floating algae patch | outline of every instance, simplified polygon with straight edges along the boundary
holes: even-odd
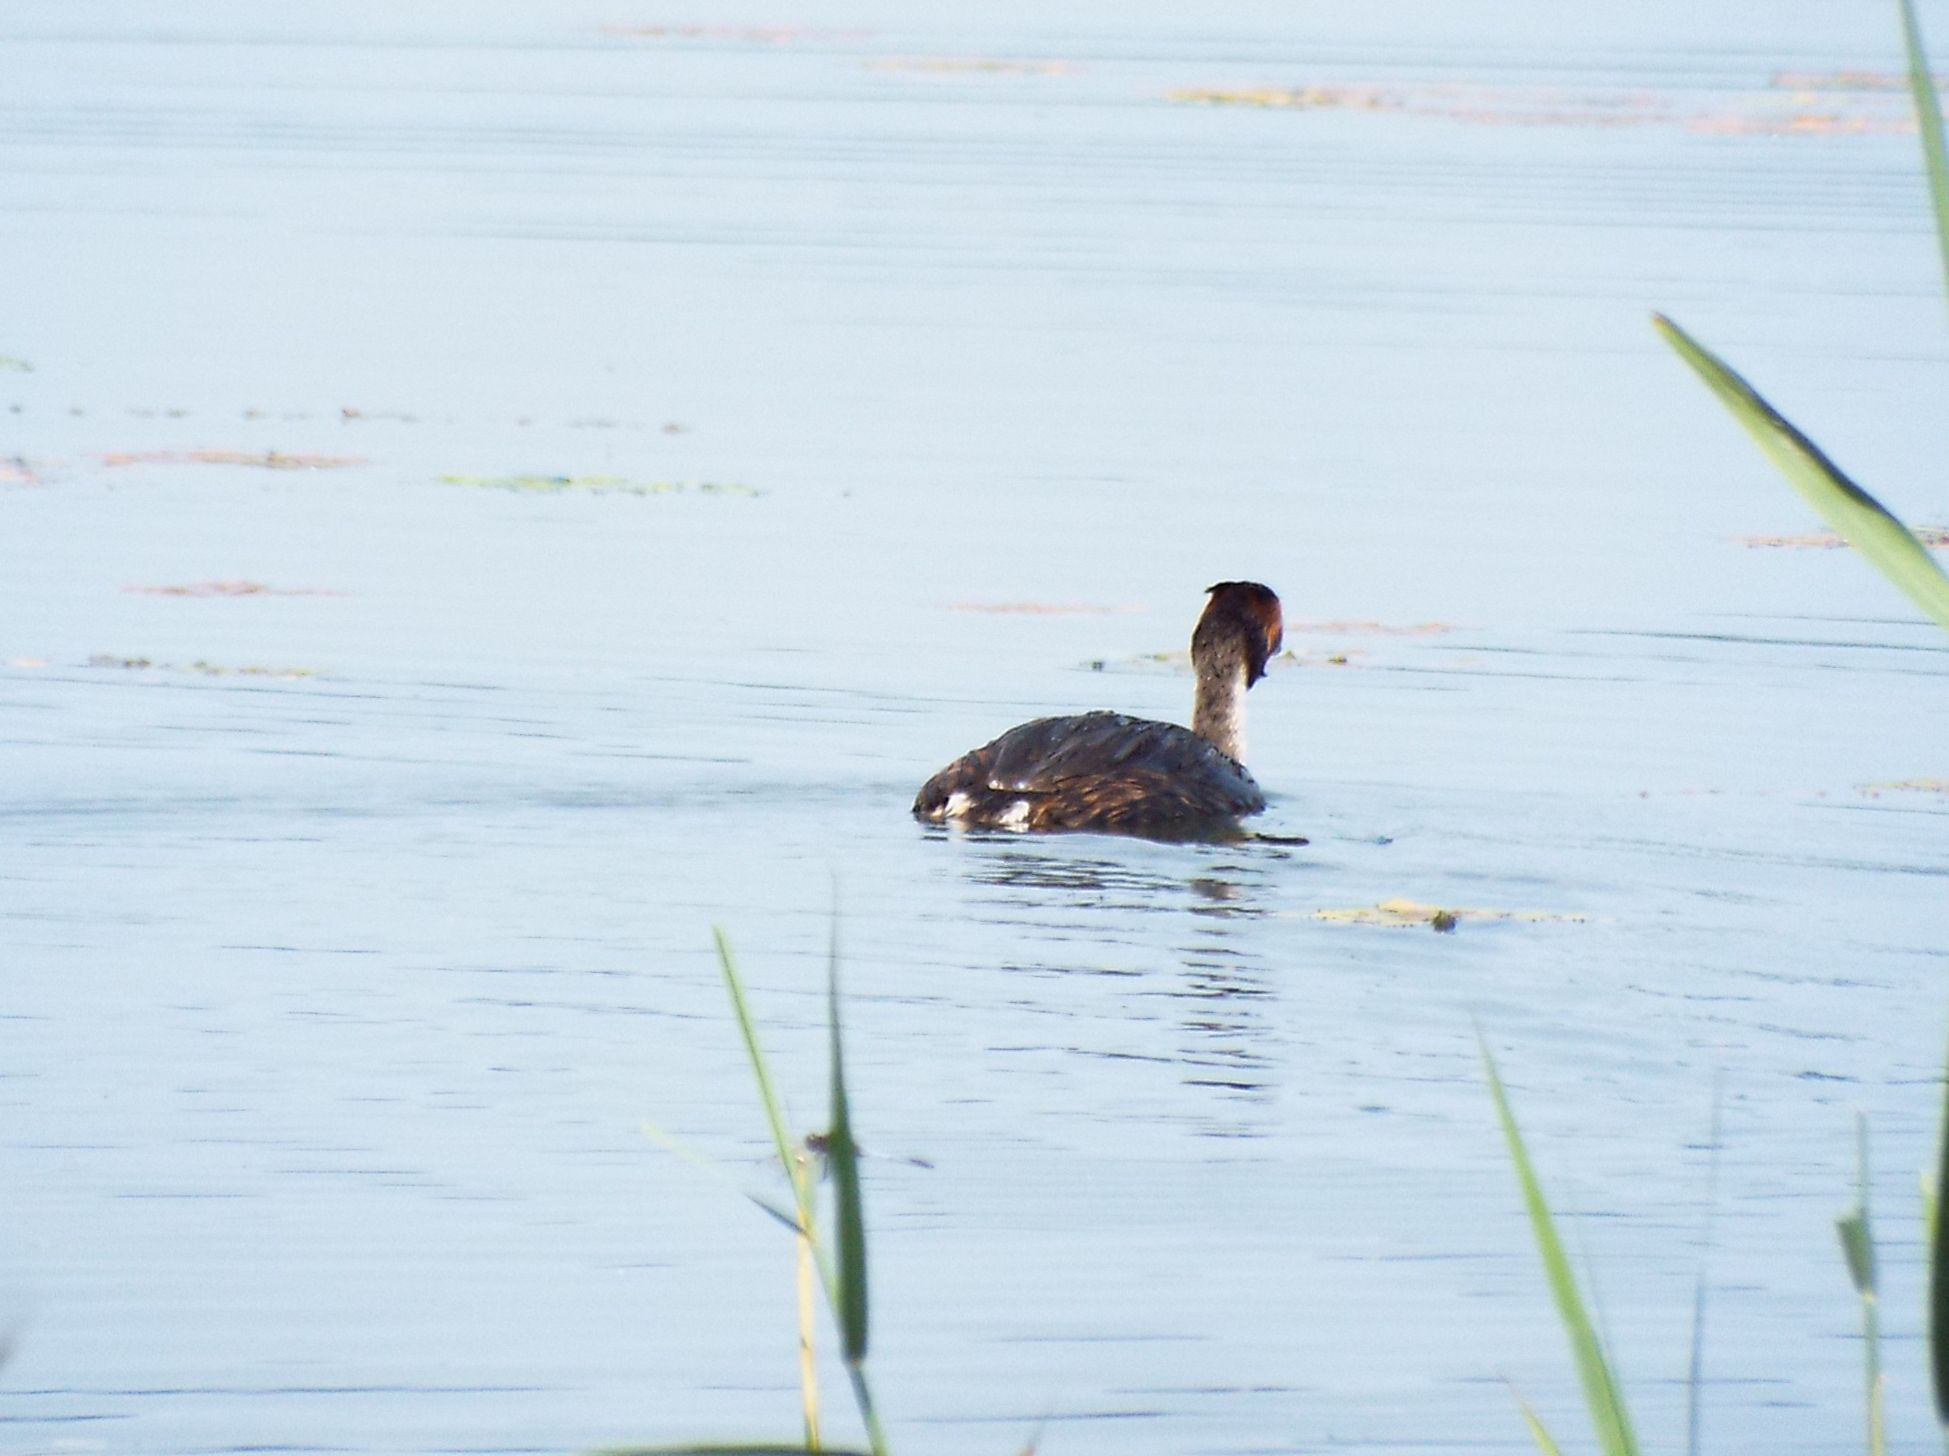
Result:
[[[1461,630],[1458,626],[1449,623],[1431,622],[1407,624],[1391,624],[1374,621],[1336,621],[1321,622],[1285,622],[1284,627],[1286,634],[1410,636],[1437,636]]]
[[[611,475],[559,475],[517,474],[490,476],[444,474],[437,478],[443,483],[515,492],[536,493],[577,493],[652,496],[679,494],[756,497],[765,492],[739,482],[672,480],[641,480]]]
[[[1484,909],[1426,904],[1403,898],[1392,898],[1371,906],[1318,909],[1304,913],[1304,918],[1331,923],[1373,925],[1395,928],[1430,928],[1442,932],[1453,931],[1460,922],[1588,923],[1590,917],[1575,913]]]
[[[217,677],[250,677],[283,680],[297,680],[317,676],[317,669],[297,667],[274,667],[253,665],[231,666],[216,664],[200,659],[187,664],[154,661],[147,657],[123,657],[112,654],[94,654],[86,661],[89,668],[134,671],[157,671],[185,673]]]
[[[1177,88],[1164,93],[1168,103],[1277,110],[1385,113],[1482,125],[1602,128],[1660,126],[1707,134],[1768,136],[1890,134],[1914,130],[1904,93],[1871,85],[1784,89],[1778,76],[1772,89],[1721,90],[1704,94],[1692,105],[1680,110],[1663,97],[1641,89],[1576,89],[1512,86],[1407,85],[1391,86],[1316,84]]]
[[[791,26],[746,26],[691,24],[658,24],[638,25],[613,23],[600,26],[601,35],[617,39],[776,46],[782,45],[852,43],[870,38],[872,31],[825,29]]]
[[[339,596],[343,593],[327,589],[301,588],[280,588],[249,580],[230,580],[178,584],[125,586],[123,590],[128,593],[187,598],[270,596]]]
[[[29,373],[33,372],[33,365],[28,361],[17,356],[7,355],[0,355],[0,372],[14,372]]]
[[[1888,793],[1907,793],[1928,794],[1949,797],[1949,779],[1937,778],[1918,778],[1905,780],[1879,782],[1860,785],[1858,791],[1869,797],[1879,798]]]
[[[1844,549],[1850,544],[1837,533],[1830,530],[1804,533],[1772,535],[1768,534],[1746,535],[1737,538],[1742,545],[1757,548],[1813,549]],[[1949,549],[1949,526],[1922,525],[1910,527],[1910,531],[1921,544],[1932,549]]]
[[[1846,70],[1833,72],[1776,72],[1768,83],[1775,89],[1797,92],[1839,91],[1844,92],[1899,92],[1906,99],[1911,92],[1911,81],[1906,73]],[[1937,76],[1934,81],[1938,88],[1949,87],[1949,76]]]
[[[1131,606],[1114,606],[1091,604],[1072,604],[1025,601],[1007,602],[962,602],[949,604],[950,611],[1003,615],[1114,615],[1134,613],[1139,609]]]
[[[242,466],[276,470],[300,470],[342,468],[367,464],[365,457],[283,452],[274,450],[260,452],[218,449],[164,450],[105,452],[99,457],[106,466],[206,464]]]
[[[969,57],[892,57],[867,62],[870,69],[925,74],[966,74],[1052,76],[1071,74],[1083,69],[1075,63],[1064,61]]]
[[[1165,92],[1165,101],[1176,104],[1282,110],[1387,113],[1491,125],[1632,126],[1674,122],[1675,118],[1659,100],[1642,91],[1570,92],[1549,88],[1434,86],[1377,87],[1368,85],[1304,84],[1295,86],[1255,86],[1236,88],[1179,88]]]
[[[1299,87],[1179,88],[1167,92],[1165,99],[1171,103],[1275,109],[1343,109],[1401,111],[1409,109],[1410,104],[1401,94],[1364,86],[1308,85]]]

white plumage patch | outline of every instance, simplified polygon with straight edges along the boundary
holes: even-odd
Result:
[[[955,790],[949,794],[937,817],[942,822],[963,822],[978,820],[983,826],[1011,830],[1024,830],[1028,828],[1030,801],[1025,798],[1016,800],[998,814],[983,818],[977,813],[975,801],[972,795],[962,790]]]

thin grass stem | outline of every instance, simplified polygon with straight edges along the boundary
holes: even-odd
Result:
[[[1939,1426],[1944,1434],[1945,1451],[1949,1451],[1949,1220],[1940,1216],[1940,1203],[1945,1189],[1949,1189],[1949,1072],[1943,1079],[1934,1189],[1927,1201],[1929,1232],[1929,1286],[1928,1340],[1934,1402]]]
[[[799,1360],[803,1422],[807,1449],[812,1452],[821,1451],[820,1409],[815,1340],[816,1333],[815,1272],[812,1243],[808,1234],[803,1229],[795,1240]]]
[[[1708,1294],[1708,1275],[1715,1225],[1720,1154],[1724,1083],[1724,1074],[1715,1075],[1710,1123],[1705,1204],[1701,1233],[1700,1266],[1695,1286],[1687,1377],[1687,1456],[1699,1456],[1702,1421],[1704,1335]]]

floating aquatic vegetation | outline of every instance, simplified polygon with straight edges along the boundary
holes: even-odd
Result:
[[[1093,604],[1072,604],[1025,601],[1006,602],[962,602],[949,604],[950,611],[1004,615],[1113,615],[1134,613],[1140,609],[1130,606],[1113,606]]]
[[[1861,785],[1858,791],[1869,797],[1878,798],[1887,793],[1916,793],[1949,796],[1949,779],[1931,778],[1912,779],[1880,782]]]
[[[230,580],[180,584],[124,586],[123,590],[128,593],[175,597],[240,597],[266,595],[285,596],[338,596],[344,593],[325,589],[297,588],[279,588],[248,580]]]
[[[1301,84],[1292,86],[1179,88],[1164,93],[1167,103],[1283,110],[1387,113],[1472,124],[1576,127],[1667,126],[1708,134],[1794,135],[1885,134],[1913,131],[1914,119],[1897,105],[1896,88],[1878,86],[1703,92],[1684,108],[1657,93],[1506,86]]]
[[[207,676],[235,676],[295,680],[317,676],[317,671],[311,668],[247,665],[234,667],[216,664],[200,659],[187,664],[157,662],[147,657],[121,657],[111,654],[94,654],[86,661],[89,668],[140,671],[150,670],[189,673]]]
[[[1845,549],[1851,544],[1836,532],[1821,531],[1807,533],[1776,535],[1747,535],[1737,538],[1744,546],[1761,548],[1814,549]],[[1908,528],[1921,544],[1932,549],[1949,549],[1949,526],[1918,525]]]
[[[26,360],[17,356],[7,355],[0,355],[0,371],[29,373],[33,371],[33,365]]]
[[[869,38],[872,32],[864,30],[823,29],[787,26],[671,25],[605,24],[599,28],[603,35],[618,39],[726,42],[745,44],[778,45],[817,43],[854,42]]]
[[[870,69],[914,73],[943,74],[982,74],[1050,76],[1072,74],[1082,69],[1077,63],[1062,61],[1013,59],[977,57],[895,57],[872,60],[867,63]]]
[[[1768,84],[1775,89],[1799,92],[1841,91],[1892,92],[1908,93],[1911,83],[1908,75],[1889,72],[1845,70],[1832,72],[1775,72]],[[1941,84],[1942,78],[1938,76],[1936,84]]]
[[[1454,624],[1431,622],[1408,624],[1390,624],[1373,621],[1288,622],[1284,626],[1287,634],[1415,636],[1435,636],[1462,630]]]
[[[1227,88],[1177,88],[1166,93],[1166,101],[1181,104],[1269,108],[1385,110],[1405,110],[1409,106],[1401,94],[1363,86],[1308,85],[1291,88],[1269,87]]]
[[[1310,84],[1291,87],[1181,88],[1165,93],[1171,103],[1270,109],[1382,112],[1484,124],[1588,126],[1641,125],[1672,120],[1662,103],[1646,93],[1572,93],[1540,88],[1431,86],[1381,87],[1366,85]]]
[[[1462,921],[1542,923],[1587,923],[1590,917],[1581,914],[1562,912],[1503,910],[1431,905],[1403,898],[1392,898],[1371,906],[1316,909],[1305,913],[1305,918],[1332,923],[1374,925],[1393,927],[1428,927],[1440,931],[1451,931]]]
[[[342,468],[367,464],[365,457],[282,452],[274,450],[260,452],[216,449],[172,450],[156,450],[102,453],[99,457],[104,465],[115,467],[150,464],[207,464],[232,465],[279,470]]]
[[[543,493],[577,492],[645,496],[690,493],[704,495],[756,497],[765,493],[744,483],[682,480],[637,480],[622,476],[517,474],[494,476],[444,474],[437,478],[443,483],[518,492]]]
[[[1799,110],[1783,116],[1726,114],[1692,117],[1685,124],[1687,129],[1704,134],[1778,136],[1796,135],[1853,136],[1898,134],[1913,131],[1913,123],[1903,118]]]

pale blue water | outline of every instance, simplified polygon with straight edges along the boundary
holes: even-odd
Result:
[[[1692,326],[1911,519],[1942,523],[1949,320],[1899,96],[1818,98],[1872,125],[1854,135],[1725,131],[1794,110],[1774,73],[1894,68],[1893,15],[1798,5],[1766,18],[1677,4],[1593,17],[1538,7],[989,11],[923,23],[890,6],[723,11],[541,6],[140,11],[84,4],[8,14],[1,355],[0,558],[0,1322],[18,1341],[0,1380],[0,1444],[27,1451],[521,1451],[795,1432],[790,1243],[739,1194],[764,1187],[766,1143],[709,947],[713,924],[733,935],[800,1124],[823,1119],[823,978],[836,879],[875,1260],[876,1386],[899,1451],[1043,1451],[1512,1450],[1525,1441],[1505,1377],[1572,1436],[1577,1398],[1475,1060],[1480,1022],[1591,1268],[1650,1443],[1676,1444],[1715,1076],[1725,1079],[1707,1369],[1707,1444],[1812,1453],[1859,1439],[1857,1318],[1830,1224],[1852,1195],[1854,1111],[1872,1120],[1897,1446],[1926,1445],[1914,1176],[1930,1158],[1949,990],[1949,798],[1869,785],[1948,778],[1946,644],[1848,552],[1747,549],[1736,538],[1815,524],[1645,326],[1654,306]],[[1026,716],[1096,706],[1181,717],[1189,682],[1147,655],[1181,649],[1208,581],[1273,583],[1302,654],[1253,693],[1252,765],[1302,849],[946,837],[907,818],[913,788],[941,762]],[[1396,931],[1313,918],[1392,898],[1581,918]],[[1381,108],[1267,109],[1170,104],[1174,88],[1380,87]],[[659,493],[514,494],[442,478],[617,476]],[[198,450],[359,457],[335,470],[103,457]],[[299,594],[197,597],[126,590],[243,580]],[[721,1164],[720,1178],[658,1149],[646,1121]],[[1455,627],[1419,637],[1307,629],[1363,621]]]

